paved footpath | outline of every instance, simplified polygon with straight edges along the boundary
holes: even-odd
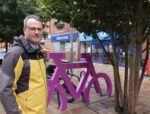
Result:
[[[92,88],[91,87],[90,94],[90,103],[88,104],[84,104],[82,101],[81,97],[77,100],[71,103],[68,103],[68,108],[64,111],[60,111],[58,108],[57,99],[56,95],[53,95],[51,102],[48,107],[47,114],[117,114],[114,109],[114,98],[113,93],[112,97],[107,97],[105,94],[105,90],[106,86],[105,85],[104,80],[101,79],[99,80],[101,84],[102,90],[103,95],[101,96],[98,94],[96,94],[94,89]],[[137,110],[137,114],[150,114],[150,77],[144,77],[144,80],[142,86],[140,95],[136,109]],[[98,64],[94,64],[95,67],[97,72],[103,72],[108,73],[112,81],[113,86],[113,73],[112,66],[110,65]],[[120,71],[123,78],[124,68],[125,67],[120,67]],[[5,113],[1,105],[0,106],[0,114],[5,114]],[[74,73],[77,74],[84,69],[76,69],[78,70],[74,70]],[[77,79],[72,80],[75,81],[75,80]]]

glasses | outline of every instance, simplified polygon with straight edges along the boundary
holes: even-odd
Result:
[[[41,32],[44,30],[41,28],[30,27],[26,27],[32,32],[37,32],[35,31]]]

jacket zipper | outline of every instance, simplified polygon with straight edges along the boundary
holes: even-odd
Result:
[[[26,111],[27,98],[28,91],[27,93],[27,90],[25,94],[24,105],[24,110]]]

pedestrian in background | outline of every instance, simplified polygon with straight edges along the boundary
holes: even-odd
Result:
[[[24,32],[24,36],[21,36],[14,39],[14,44],[13,46],[6,55],[3,61],[2,66],[2,73],[0,76],[0,99],[3,106],[7,114],[46,114],[47,96],[47,91],[46,70],[46,66],[44,60],[43,54],[41,53],[41,49],[40,42],[42,38],[43,30],[43,23],[41,19],[37,16],[33,15],[29,15],[31,16],[27,16],[24,20],[24,26],[23,30]]]

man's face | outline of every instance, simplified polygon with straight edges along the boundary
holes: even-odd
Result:
[[[41,22],[32,18],[30,18],[27,22],[25,27],[24,28],[24,32],[25,38],[28,38],[26,39],[35,45],[38,45],[40,42],[42,38],[43,29],[42,24]]]

